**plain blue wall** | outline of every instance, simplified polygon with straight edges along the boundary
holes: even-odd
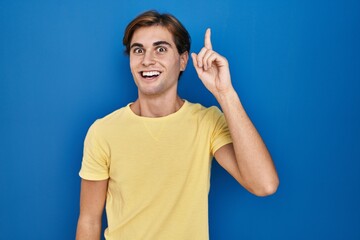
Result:
[[[212,173],[212,188],[210,194],[210,232],[212,240],[253,239],[360,239],[360,140],[360,1],[341,0],[263,1],[259,0],[157,1],[55,1],[28,1],[14,0],[0,2],[0,111],[1,115],[0,162],[0,239],[74,239],[79,208],[79,169],[81,163],[83,140],[89,126],[95,120],[135,99],[136,92],[121,41],[124,28],[131,19],[145,10],[152,9],[172,13],[179,18],[188,29],[192,37],[192,51],[201,49],[205,27],[212,27],[214,49],[229,59],[233,82],[248,113],[262,135],[275,161],[282,182],[275,196],[260,199],[248,193],[214,162]],[[180,84],[181,97],[209,106],[217,103],[198,80],[190,62]]]

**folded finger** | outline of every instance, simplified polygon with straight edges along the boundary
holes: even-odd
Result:
[[[197,63],[198,67],[202,68],[204,63],[203,60],[203,58],[208,50],[208,49],[204,47],[205,48],[202,48],[200,52],[198,54],[196,58],[197,58]]]
[[[204,55],[203,60],[204,70],[206,70],[210,68],[211,68],[212,63],[213,62],[209,61],[209,58],[215,54],[215,52],[211,50],[208,50]]]

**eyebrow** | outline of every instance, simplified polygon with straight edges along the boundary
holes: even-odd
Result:
[[[172,47],[172,46],[169,42],[165,41],[157,41],[152,44],[153,46],[166,45],[170,47]],[[130,49],[134,47],[139,47],[143,48],[143,44],[137,43],[133,43],[130,47]]]
[[[153,45],[154,46],[162,45],[166,45],[170,47],[172,47],[172,46],[169,42],[165,41],[156,41],[158,42],[154,42]]]

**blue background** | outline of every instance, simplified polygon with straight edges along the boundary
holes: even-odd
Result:
[[[172,13],[179,18],[188,29],[192,37],[192,51],[200,51],[206,27],[211,27],[214,49],[229,59],[233,82],[249,115],[263,137],[275,161],[281,182],[277,194],[267,198],[258,198],[247,192],[228,174],[214,162],[209,200],[210,204],[210,232],[212,240],[237,239],[360,239],[360,94],[360,2],[348,0],[263,1],[259,0],[157,1],[42,1],[2,0],[0,4],[0,110],[1,117],[0,160],[0,239],[74,239],[79,209],[80,180],[78,173],[81,164],[83,141],[88,128],[93,121],[134,100],[137,92],[129,70],[128,58],[123,54],[122,37],[126,24],[141,12],[151,9]],[[180,94],[183,98],[209,106],[217,103],[210,93],[205,90],[190,63],[180,82]]]

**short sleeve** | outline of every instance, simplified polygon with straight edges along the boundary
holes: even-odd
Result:
[[[223,146],[232,142],[231,136],[229,130],[224,114],[216,107],[214,107],[213,114],[212,113],[214,124],[213,131],[211,137],[211,154],[214,155],[216,151],[222,147]]]
[[[81,178],[88,180],[104,180],[109,178],[109,150],[108,146],[106,142],[101,135],[97,133],[98,129],[98,125],[96,121],[89,129],[84,142],[84,146],[82,164],[79,174]]]

